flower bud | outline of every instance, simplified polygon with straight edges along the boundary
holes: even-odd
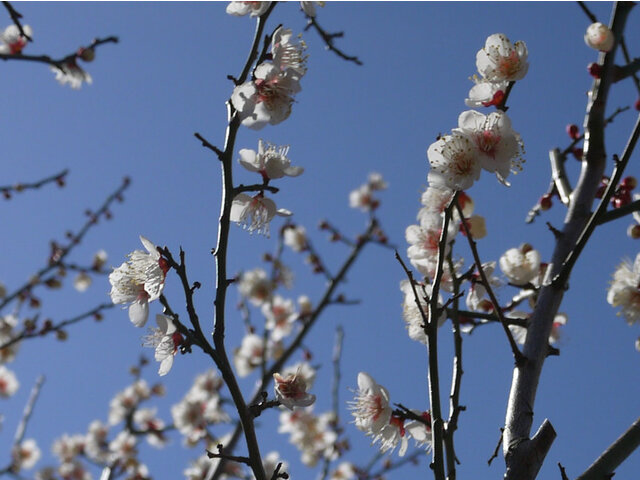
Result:
[[[636,224],[634,225],[630,225],[627,230],[627,234],[630,238],[635,239],[639,239],[640,237],[640,224]]]
[[[95,56],[95,50],[92,48],[84,48],[82,47],[78,49],[77,54],[82,60],[86,62],[90,62],[94,60]]]
[[[627,190],[632,190],[636,188],[637,186],[637,181],[635,177],[631,176],[626,176],[628,177],[623,178],[620,184],[620,188]]]
[[[602,66],[597,63],[590,63],[587,67],[587,69],[590,75],[595,78],[598,79],[600,78],[602,70]]]
[[[590,47],[596,50],[607,52],[613,48],[614,42],[614,36],[610,29],[605,25],[597,21],[589,26],[584,37],[585,43]]]
[[[567,133],[571,139],[575,140],[579,138],[580,137],[580,133],[579,128],[577,125],[573,124],[569,124],[566,128]]]
[[[541,198],[539,202],[541,210],[545,211],[550,209],[553,205],[552,200],[552,196],[548,194],[544,194]]]

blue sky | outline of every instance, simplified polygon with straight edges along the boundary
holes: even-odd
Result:
[[[2,185],[38,179],[66,168],[71,170],[65,189],[50,186],[0,203],[4,228],[0,280],[10,289],[21,284],[46,261],[49,241],[82,224],[84,209],[97,207],[126,174],[133,180],[124,203],[113,208],[114,219],[99,223],[71,259],[86,264],[99,247],[109,251],[109,265],[118,266],[143,234],[156,243],[186,250],[190,277],[203,285],[196,299],[201,318],[212,319],[214,267],[209,251],[215,244],[220,195],[219,162],[192,137],[195,131],[222,147],[226,122],[225,103],[233,88],[226,76],[239,74],[250,45],[255,20],[225,15],[225,3],[25,3],[15,5],[35,32],[26,53],[64,56],[97,36],[119,35],[120,44],[102,46],[87,69],[95,81],[78,92],[58,85],[45,65],[15,62],[1,63],[0,87],[5,93],[0,119],[4,150]],[[544,222],[560,226],[565,211],[558,203],[532,226],[524,223],[525,214],[547,187],[549,179],[548,149],[569,145],[565,125],[583,123],[587,91],[592,83],[585,66],[598,58],[582,41],[589,21],[575,3],[328,3],[317,16],[326,30],[346,32],[337,45],[365,62],[360,68],[327,52],[315,32],[304,33],[309,52],[308,69],[289,120],[258,132],[241,129],[237,148],[257,148],[258,138],[289,146],[292,163],[306,168],[302,177],[281,179],[276,203],[294,211],[294,219],[312,233],[312,240],[335,270],[348,251],[314,228],[325,217],[350,236],[363,230],[367,217],[348,207],[348,195],[372,171],[381,172],[389,184],[378,215],[391,241],[405,254],[404,229],[414,222],[428,169],[425,151],[438,135],[455,128],[475,70],[475,55],[489,34],[500,32],[527,43],[531,63],[527,77],[517,84],[509,100],[511,121],[524,140],[526,164],[507,189],[485,173],[468,193],[475,199],[477,213],[487,218],[488,236],[478,242],[483,261],[496,260],[507,249],[529,241],[548,260],[554,241]],[[561,355],[546,362],[535,408],[534,429],[547,416],[559,433],[539,478],[559,477],[556,464],[560,461],[575,477],[637,418],[640,354],[632,347],[639,330],[628,326],[605,301],[610,276],[622,257],[635,257],[639,244],[625,235],[630,218],[598,228],[577,266],[561,309],[570,317],[559,346]],[[92,419],[106,419],[110,398],[131,381],[126,369],[144,352],[140,345],[143,332],[132,327],[124,311],[114,310],[99,324],[85,322],[70,328],[67,343],[45,338],[26,341],[11,368],[22,382],[19,392],[0,406],[5,419],[0,436],[0,452],[7,452],[31,385],[40,373],[48,377],[26,435],[38,439],[47,464],[51,441],[63,433],[84,432]],[[350,274],[342,290],[361,305],[329,308],[307,343],[322,367],[315,388],[318,413],[330,408],[330,357],[336,325],[345,327],[341,399],[350,399],[358,371],[366,371],[389,389],[392,400],[417,408],[427,408],[426,351],[407,337],[401,317],[403,273],[390,250],[370,246]],[[456,437],[460,478],[495,478],[503,473],[502,459],[487,467],[503,423],[513,361],[501,330],[489,325],[465,340],[462,404],[466,405]],[[86,294],[78,294],[68,285],[62,292],[43,293],[44,317],[67,318],[108,299],[109,282],[100,277]],[[276,243],[233,226],[228,268],[233,272],[264,265],[260,256]],[[169,406],[179,400],[195,375],[210,366],[202,355],[180,356],[166,381],[169,396],[160,403],[160,415],[169,422]],[[170,455],[143,447],[143,457],[157,478],[179,478],[188,460],[201,452],[184,450],[175,436]],[[277,412],[266,412],[259,435],[266,453],[273,444],[292,465],[292,478],[310,478],[284,436],[275,435]],[[290,296],[304,293],[316,300],[324,284],[290,251],[286,254],[298,278]],[[621,153],[635,115],[632,110],[619,116],[606,132],[608,154]],[[300,33],[306,24],[297,3],[277,5],[267,29],[282,24]],[[363,464],[377,451],[350,423],[346,427],[352,448],[346,459]],[[607,111],[634,103],[639,96],[629,81],[614,87]],[[243,323],[233,308],[237,293],[229,292],[229,350],[240,341]],[[441,369],[446,392],[451,362],[450,334],[443,330]],[[637,12],[631,11],[626,38],[632,57],[640,44]],[[640,468],[637,452],[616,475],[630,479]],[[608,22],[611,3],[589,4],[601,22]],[[178,279],[168,278],[166,292],[180,306]],[[237,170],[237,182],[255,182],[250,173]],[[568,170],[574,183],[580,168],[577,161]],[[150,383],[157,380],[154,364],[145,374]],[[410,469],[389,476],[425,475]],[[251,391],[255,377],[248,377],[242,388]],[[633,159],[628,174],[640,175]],[[506,287],[498,293],[503,300],[512,293]],[[464,247],[457,254],[472,263]]]

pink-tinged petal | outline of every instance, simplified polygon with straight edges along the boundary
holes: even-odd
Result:
[[[172,367],[174,359],[174,355],[169,355],[163,359],[160,365],[158,372],[159,376],[163,376],[167,374],[170,370]]]
[[[148,300],[145,298],[134,301],[130,306],[128,312],[130,321],[137,327],[143,327],[147,321],[149,312]]]

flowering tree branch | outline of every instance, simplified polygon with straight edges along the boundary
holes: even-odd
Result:
[[[29,42],[33,42],[33,40],[30,36],[26,34],[24,29],[20,21],[23,16],[17,11],[15,9],[11,4],[11,3],[7,1],[2,1],[3,5],[8,12],[13,22],[16,26],[22,37],[26,38]]]
[[[101,206],[94,212],[89,215],[88,219],[76,234],[66,234],[70,242],[65,246],[54,244],[52,249],[52,253],[47,266],[43,267],[35,273],[31,280],[26,283],[4,298],[0,302],[0,310],[17,298],[29,291],[37,285],[43,283],[42,279],[52,271],[64,263],[64,260],[75,247],[80,244],[86,234],[97,222],[100,217],[110,215],[109,210],[112,204],[117,201],[122,201],[122,194],[130,185],[129,177],[125,177],[122,183],[114,192],[109,195]]]
[[[68,326],[79,322],[87,318],[93,317],[99,320],[103,311],[113,308],[116,305],[112,303],[103,303],[88,311],[66,320],[55,323],[50,320],[46,320],[40,329],[36,329],[35,321],[32,325],[26,326],[23,331],[19,333],[0,345],[0,351],[13,345],[16,343],[29,338],[40,337],[52,332],[62,332],[64,335],[64,328]]]
[[[0,192],[4,197],[6,199],[10,199],[13,193],[20,193],[26,190],[33,189],[38,189],[45,185],[56,182],[62,188],[65,184],[65,176],[69,173],[68,169],[64,169],[64,170],[56,174],[44,178],[38,181],[29,183],[20,182],[9,186],[0,186]]]
[[[538,472],[555,436],[553,428],[547,419],[533,437],[529,438],[532,423],[536,391],[541,371],[548,352],[548,340],[554,318],[560,305],[565,289],[565,282],[550,281],[564,269],[563,265],[591,216],[590,209],[605,167],[606,155],[604,143],[605,109],[609,88],[613,81],[614,60],[616,41],[608,53],[601,53],[602,76],[595,80],[590,94],[585,123],[584,159],[580,178],[574,192],[562,233],[556,242],[556,246],[534,309],[528,329],[523,352],[528,361],[515,366],[506,416],[503,448],[506,465],[505,480],[532,480]],[[611,26],[614,39],[621,38],[626,20],[632,4],[625,2],[615,4]]]
[[[515,359],[516,365],[524,363],[526,358],[519,349],[511,331],[508,327],[508,323],[503,314],[498,301],[485,274],[477,249],[476,243],[471,234],[466,222],[462,221],[461,224],[467,238],[477,269],[482,281],[482,283],[485,288],[493,306],[494,312],[498,318],[503,328]],[[464,218],[462,209],[456,201],[455,205],[461,218]]]
[[[583,473],[575,480],[599,480],[613,477],[618,466],[640,446],[640,417],[628,429]]]

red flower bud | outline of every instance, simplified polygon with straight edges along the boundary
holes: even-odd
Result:
[[[579,128],[576,124],[570,124],[566,126],[566,131],[570,138],[574,140],[578,139],[580,137],[580,133]]]
[[[602,69],[601,65],[597,63],[590,63],[587,68],[590,75],[595,78],[599,79],[601,77]]]

